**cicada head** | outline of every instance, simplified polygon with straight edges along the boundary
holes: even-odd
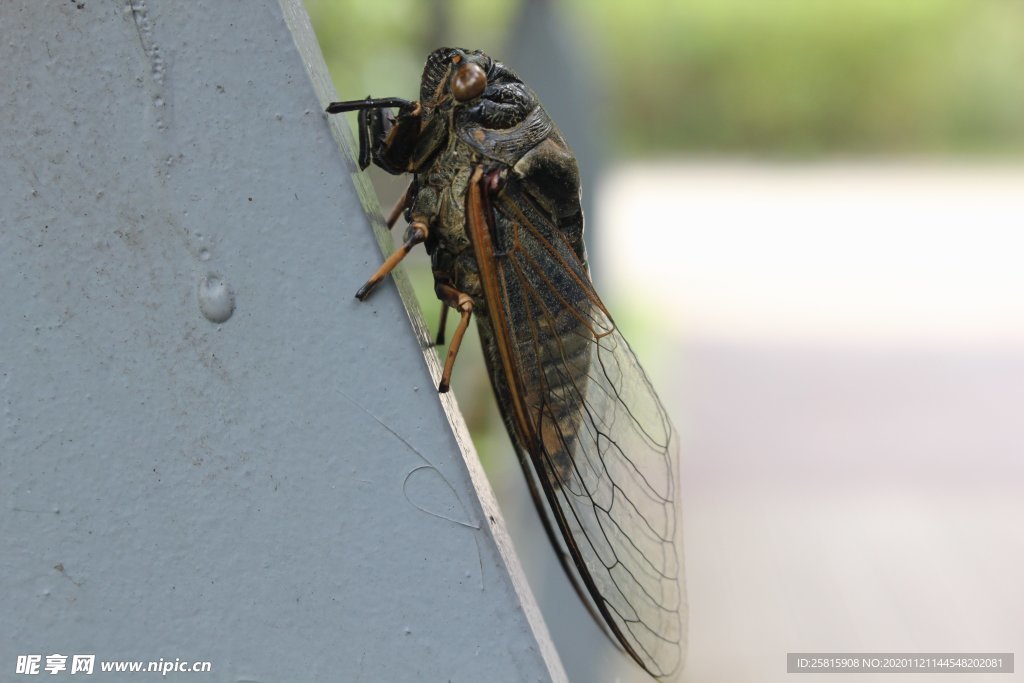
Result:
[[[447,103],[462,102],[468,101],[482,94],[488,83],[488,74],[494,61],[481,51],[469,51],[458,48],[439,48],[430,54],[425,65],[421,81],[420,101],[428,106],[442,106]]]
[[[441,48],[431,53],[426,62],[421,83],[420,102],[430,111],[440,111],[457,108],[459,121],[466,125],[476,125],[490,129],[507,129],[524,120],[539,104],[535,95],[511,70],[480,51],[469,51],[457,48]]]

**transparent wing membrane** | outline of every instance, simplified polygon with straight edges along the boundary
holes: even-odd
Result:
[[[685,651],[686,600],[682,564],[681,521],[678,500],[678,437],[647,376],[594,291],[585,266],[576,250],[534,198],[511,182],[494,201],[489,218],[495,256],[491,261],[499,294],[506,330],[496,332],[507,336],[514,398],[521,402],[521,436],[586,589],[621,645],[653,676],[668,677],[681,667]]]

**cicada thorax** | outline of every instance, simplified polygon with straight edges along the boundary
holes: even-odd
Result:
[[[486,316],[486,305],[479,279],[479,269],[466,228],[465,197],[473,167],[474,153],[456,138],[450,138],[447,147],[416,175],[413,184],[415,191],[405,210],[406,217],[410,222],[418,218],[428,224],[429,234],[426,243],[436,284],[450,285],[474,299],[474,314]]]

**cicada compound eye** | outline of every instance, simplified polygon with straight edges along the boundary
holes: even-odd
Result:
[[[459,66],[451,82],[451,91],[457,101],[464,102],[472,99],[480,95],[487,85],[487,79],[485,71],[477,64],[468,62]]]

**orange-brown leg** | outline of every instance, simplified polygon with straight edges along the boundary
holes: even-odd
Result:
[[[387,228],[390,230],[395,224],[407,206],[409,199],[409,192],[412,188],[412,181],[396,202],[388,214],[386,221]]]
[[[377,284],[401,262],[414,246],[425,241],[428,234],[427,222],[421,217],[414,217],[409,227],[409,236],[403,245],[394,251],[367,282],[357,291],[356,298],[363,301],[373,288]]]
[[[447,355],[438,389],[439,393],[445,393],[449,390],[452,371],[457,354],[471,317],[474,305],[472,299],[466,294],[457,290],[453,287],[443,284],[437,284],[436,291],[444,303],[460,312],[461,318],[453,336]]]

